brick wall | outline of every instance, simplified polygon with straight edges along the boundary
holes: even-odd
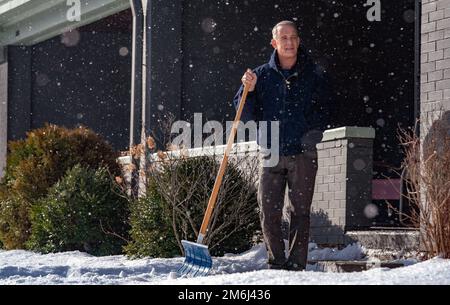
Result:
[[[421,138],[425,137],[433,121],[444,111],[450,110],[450,0],[422,0],[421,42],[421,93],[420,97],[421,125]]]
[[[441,117],[442,113],[450,110],[450,0],[422,0],[421,33],[420,84],[420,135],[422,146],[426,142],[429,131],[435,121]],[[421,192],[421,201],[426,202],[425,196],[425,192]],[[425,250],[423,243],[420,249]]]

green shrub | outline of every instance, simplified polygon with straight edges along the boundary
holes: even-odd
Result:
[[[179,250],[172,228],[170,224],[170,220],[167,216],[169,212],[168,207],[164,202],[157,190],[157,186],[154,182],[150,181],[146,196],[136,200],[130,206],[131,211],[130,222],[131,227],[130,234],[132,241],[125,248],[126,253],[130,256],[135,257],[142,257],[146,256],[157,257],[172,257],[179,254]]]
[[[4,198],[0,200],[0,241],[2,245],[2,248],[9,249],[23,248],[24,244],[27,240],[30,233],[30,229],[29,210],[27,206],[23,205],[21,201],[12,196]]]
[[[106,169],[102,168],[94,170],[77,165],[68,171],[61,181],[54,185],[46,196],[33,205],[31,213],[32,232],[27,245],[31,249],[46,253],[50,252],[69,251],[77,250],[87,252],[94,255],[108,255],[121,253],[129,230],[128,221],[128,200],[120,194],[118,187]]]
[[[134,256],[158,256],[171,257],[182,254],[181,239],[196,241],[197,233],[200,228],[208,201],[212,190],[219,166],[214,157],[198,157],[167,160],[156,166],[148,173],[149,181],[146,198],[134,204],[131,213],[131,234],[133,242],[127,249],[128,254]],[[229,163],[205,241],[208,245],[212,255],[222,255],[226,253],[239,253],[248,249],[253,245],[254,237],[258,235],[260,227],[257,208],[256,191],[252,181],[236,165]]]
[[[28,132],[26,140],[13,141],[8,144],[8,155],[5,176],[1,183],[7,196],[0,200],[0,239],[6,249],[24,248],[24,242],[28,239],[30,232],[30,225],[29,212],[34,203],[45,196],[50,188],[64,175],[67,170],[78,164],[94,169],[106,166],[112,174],[117,175],[121,172],[116,162],[117,154],[108,143],[92,131],[84,127],[69,129],[52,125],[46,125],[45,127]]]

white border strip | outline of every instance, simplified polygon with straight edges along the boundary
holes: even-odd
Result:
[[[177,157],[184,156],[189,157],[210,156],[214,155],[219,156],[224,154],[227,145],[219,145],[221,146],[216,146],[202,147],[183,150],[165,151],[172,157]],[[234,154],[241,155],[241,154],[256,153],[260,151],[260,149],[255,140],[248,142],[244,142],[233,145],[230,155]],[[130,164],[132,160],[130,156],[124,156],[118,158],[118,162],[122,165]],[[155,152],[152,156],[152,159],[158,159],[158,156]]]

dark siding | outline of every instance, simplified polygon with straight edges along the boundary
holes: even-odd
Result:
[[[45,41],[23,51],[22,48],[11,48],[10,59],[10,90],[12,94],[9,99],[11,124],[9,138],[22,138],[25,130],[42,127],[46,122],[69,127],[81,125],[88,126],[100,134],[117,149],[125,150],[129,143],[131,73],[131,15],[125,11],[122,16],[110,17],[67,34]],[[130,22],[124,28],[123,22]]]
[[[27,47],[10,46],[8,49],[8,134],[8,140],[16,140],[25,137],[27,131],[29,131],[31,127],[31,96],[32,92],[31,69],[31,48]]]

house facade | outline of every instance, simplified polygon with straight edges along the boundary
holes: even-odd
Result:
[[[0,0],[0,170],[5,164],[7,140],[22,139],[28,130],[39,127],[48,122],[71,127],[83,124],[102,134],[117,150],[126,150],[131,144],[139,142],[142,133],[162,135],[164,122],[170,118],[192,122],[196,113],[203,120],[230,121],[235,116],[231,100],[239,86],[241,73],[248,67],[255,67],[267,61],[271,53],[270,38],[272,25],[285,18],[294,21],[299,25],[302,44],[318,64],[319,69],[331,75],[336,110],[331,128],[345,126],[373,128],[373,178],[396,177],[402,158],[402,151],[397,139],[397,128],[414,128],[416,118],[421,118],[420,133],[423,138],[437,113],[450,108],[450,0],[410,0],[388,1],[381,0],[323,1],[312,0],[294,1],[228,0],[220,1],[194,0],[190,1],[164,0],[149,1],[145,11],[140,0],[54,1]],[[376,226],[387,226],[398,221],[383,212],[377,220]],[[326,202],[322,198],[322,208],[334,210],[335,197]],[[147,52],[145,70],[142,57],[144,44]],[[333,218],[339,225],[339,215]],[[148,29],[143,31],[144,20]],[[145,85],[141,84],[145,73]]]

